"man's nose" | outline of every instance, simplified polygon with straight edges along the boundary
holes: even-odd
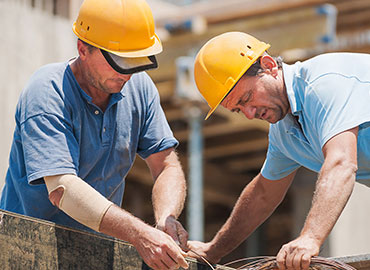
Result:
[[[251,120],[251,119],[255,118],[256,108],[251,106],[244,106],[242,109],[243,114],[249,119]]]

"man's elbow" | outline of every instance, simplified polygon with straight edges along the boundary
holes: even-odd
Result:
[[[64,192],[64,188],[62,187],[60,187],[50,192],[49,197],[50,202],[55,206],[59,208],[59,204]]]
[[[357,162],[344,162],[346,163],[342,164],[343,171],[345,172],[345,175],[349,175],[347,176],[353,179],[357,178],[356,177],[356,174],[358,169]]]
[[[327,182],[327,184],[331,183],[334,184],[338,181],[339,181],[343,184],[347,184],[351,186],[353,186],[355,182],[356,178],[356,174],[358,169],[356,160],[352,160],[345,157],[340,159],[334,160],[333,161],[331,168],[329,168],[328,174],[324,174],[327,176],[323,178],[325,178],[330,182]],[[323,176],[323,172],[320,172],[321,176]]]
[[[48,191],[49,197],[50,202],[55,206],[59,208],[61,200],[63,197],[65,190],[65,186],[59,183],[60,179],[61,179],[61,175],[57,175],[59,176],[50,176],[44,177],[44,180]]]
[[[357,164],[357,160],[355,160],[348,158],[344,157],[340,159],[339,159],[335,162],[335,166],[337,170],[341,171],[344,175],[349,176],[355,176],[357,172],[358,168]]]

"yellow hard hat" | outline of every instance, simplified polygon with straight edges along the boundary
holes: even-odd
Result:
[[[91,45],[118,56],[127,58],[151,56],[162,52],[162,46],[159,38],[155,33],[155,28],[153,16],[150,8],[145,0],[85,0],[81,6],[77,20],[73,23],[73,30],[77,37]]]
[[[201,48],[196,57],[194,68],[194,75],[196,84],[200,92],[207,102],[211,109],[208,113],[205,119],[209,117],[226,96],[252,64],[270,47],[270,45],[260,41],[252,36],[241,32],[227,32],[211,39]]]

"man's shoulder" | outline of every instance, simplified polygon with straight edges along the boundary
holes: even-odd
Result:
[[[63,84],[64,79],[65,81],[68,64],[66,63],[51,63],[53,64],[48,64],[41,67],[32,74],[27,83],[24,89],[24,92],[28,92],[31,90],[33,91],[31,93],[47,91],[51,87],[57,87]]]
[[[66,98],[71,99],[71,92],[76,92],[72,90],[73,84],[73,80],[71,76],[67,71],[68,63],[56,63],[43,66],[36,71],[30,78],[27,84],[24,88],[19,98],[17,109],[18,112],[24,112],[20,114],[23,115],[22,120],[39,114],[52,112],[60,110],[64,108],[66,104]]]
[[[153,84],[153,82],[150,76],[145,72],[141,72],[133,74],[129,81],[131,82],[134,87],[140,87],[145,85],[149,85]]]
[[[68,66],[68,63],[66,62],[62,62],[58,63],[50,63],[42,66],[37,69],[31,77],[31,79],[36,78],[40,80],[44,79],[53,78],[58,75],[63,75],[65,72]]]
[[[128,83],[124,86],[123,90],[123,94],[126,96],[131,96],[132,98],[136,98],[143,99],[143,101],[147,101],[159,94],[155,85],[149,75],[145,72],[141,72],[139,73],[133,74]]]
[[[364,53],[342,52],[332,52],[328,53],[320,54],[302,62],[305,65],[309,65],[313,63],[319,63],[324,65],[336,65],[337,62],[346,62],[348,63],[362,61],[367,62],[370,57],[370,54]]]
[[[312,58],[303,62],[299,65],[300,73],[304,77],[309,81],[314,81],[325,76],[334,76],[340,74],[351,76],[357,76],[360,74],[364,73],[363,70],[366,69],[366,70],[370,69],[370,54],[358,53],[341,52],[339,53],[328,53],[319,55]]]

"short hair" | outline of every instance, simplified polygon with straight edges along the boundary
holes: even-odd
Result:
[[[254,76],[258,76],[259,74],[263,73],[264,69],[261,67],[260,62],[261,57],[259,57],[251,66],[242,76],[239,80],[245,76],[250,76],[250,77]],[[282,68],[283,61],[282,57],[278,56],[276,57],[272,57],[277,63],[279,69]],[[229,91],[225,97],[223,98],[221,102],[231,93],[237,83],[229,90]]]
[[[89,53],[90,53],[94,50],[98,48],[94,46],[93,46],[90,44],[80,39],[77,40],[81,41],[88,49]]]
[[[260,61],[261,57],[259,58],[258,58],[244,74],[246,76],[256,76],[260,74],[264,71],[262,67],[261,66]],[[283,61],[282,57],[278,56],[279,57],[273,57],[273,58],[277,63],[279,69],[283,67],[282,66]]]

